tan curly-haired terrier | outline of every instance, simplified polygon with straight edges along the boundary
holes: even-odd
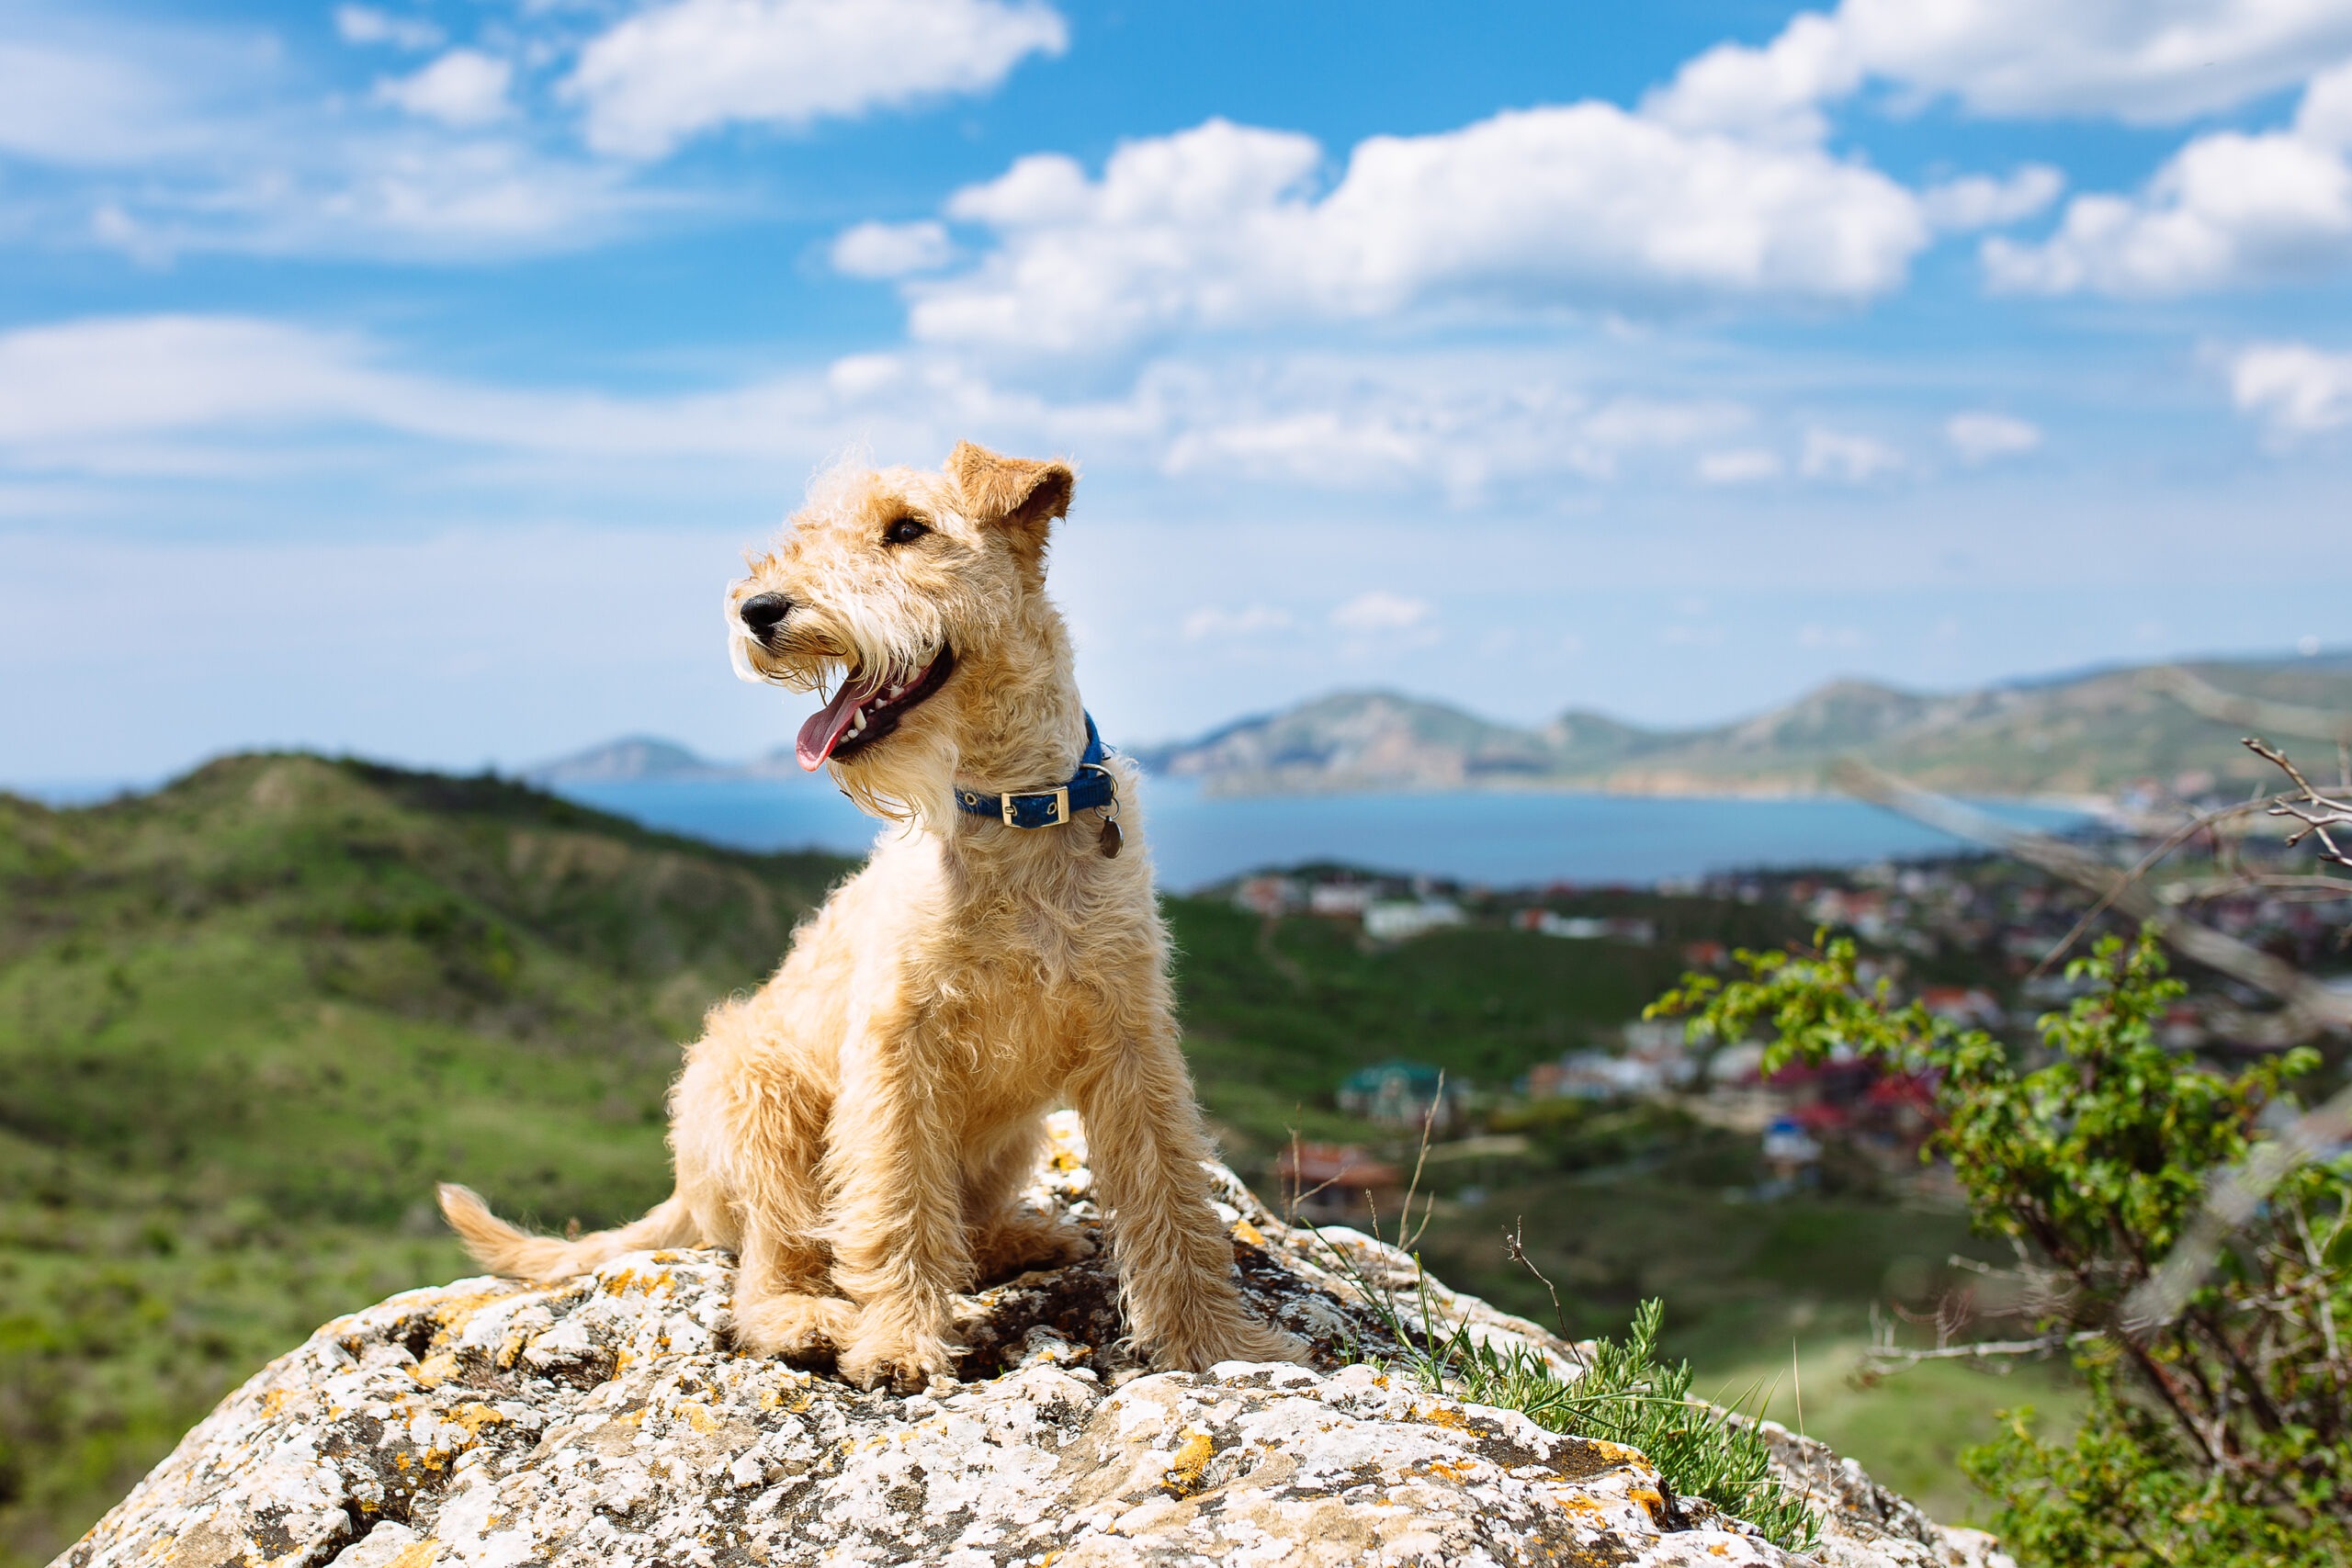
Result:
[[[465,1188],[441,1188],[443,1212],[485,1267],[534,1280],[571,1277],[629,1249],[696,1245],[733,1249],[741,1261],[733,1309],[737,1342],[763,1355],[833,1348],[849,1381],[911,1388],[950,1367],[957,1294],[1019,1267],[1082,1257],[1087,1240],[1018,1201],[1041,1154],[1045,1113],[1065,1098],[1081,1111],[1132,1333],[1167,1367],[1298,1359],[1300,1343],[1246,1311],[1202,1163],[1210,1154],[1173,1021],[1167,944],[1142,844],[1135,763],[1099,746],[1080,704],[1065,624],[1044,591],[1048,529],[1069,505],[1075,475],[1064,462],[1009,459],[964,443],[940,471],[841,469],[820,480],[780,542],[728,592],[729,639],[740,671],[799,691],[835,685],[797,738],[801,765],[824,768],[864,808],[903,824],[797,932],[780,970],[758,993],[714,1008],[671,1095],[675,1192],[633,1224],[570,1241],[529,1236],[498,1220]]]

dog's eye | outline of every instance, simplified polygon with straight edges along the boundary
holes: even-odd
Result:
[[[888,525],[885,533],[885,542],[891,545],[904,545],[913,543],[932,531],[924,524],[911,517],[902,517]]]

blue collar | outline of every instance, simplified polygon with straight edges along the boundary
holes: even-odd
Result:
[[[956,787],[956,797],[960,809],[968,814],[1000,819],[1008,825],[1027,829],[1065,825],[1076,812],[1111,805],[1115,800],[1115,780],[1103,763],[1110,750],[1101,739],[1090,713],[1085,717],[1087,743],[1074,775],[1064,784],[1049,790],[993,795]]]

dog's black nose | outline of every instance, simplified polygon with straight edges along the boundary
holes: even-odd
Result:
[[[753,596],[743,603],[739,611],[740,619],[756,636],[764,637],[785,620],[794,607],[792,602],[782,593],[763,592]]]

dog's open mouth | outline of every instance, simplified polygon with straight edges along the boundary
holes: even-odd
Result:
[[[936,692],[952,672],[956,663],[952,649],[944,644],[931,662],[906,682],[884,685],[880,679],[865,677],[853,671],[831,699],[806,721],[798,732],[796,748],[797,760],[805,771],[814,772],[830,761],[843,761],[895,732],[903,716]]]

